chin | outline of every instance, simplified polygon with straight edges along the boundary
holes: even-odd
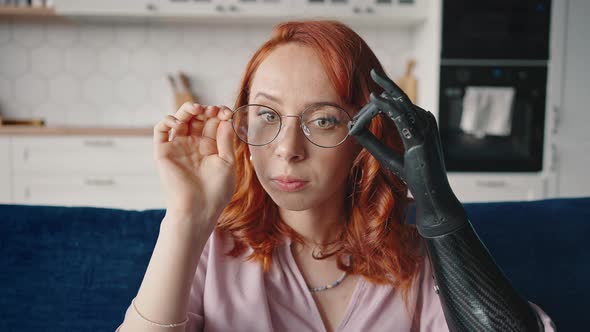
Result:
[[[283,209],[291,211],[303,211],[308,210],[313,207],[312,205],[308,203],[303,200],[287,199],[280,199],[278,200],[273,198],[273,200],[277,206]]]
[[[287,192],[278,191],[272,188],[268,188],[267,186],[263,185],[264,189],[269,195],[275,204],[280,208],[292,211],[302,211],[310,209],[316,206],[319,202],[321,203],[320,199],[316,198],[315,195],[311,194],[306,190],[291,193]]]

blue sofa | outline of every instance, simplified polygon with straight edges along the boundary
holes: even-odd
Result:
[[[123,318],[126,309],[139,287],[157,237],[164,210],[149,210],[139,211],[85,207],[60,207],[21,205],[0,205],[0,258],[0,283],[2,290],[0,301],[0,331],[114,331]],[[587,331],[590,325],[590,251],[584,244],[590,240],[590,197],[516,202],[466,203],[465,207],[480,237],[517,289],[529,300],[541,306],[553,319],[559,331]]]

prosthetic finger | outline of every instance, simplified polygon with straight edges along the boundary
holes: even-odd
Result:
[[[423,136],[419,129],[416,126],[415,118],[412,115],[410,111],[400,111],[398,107],[405,107],[404,104],[398,104],[393,101],[375,95],[371,93],[370,97],[372,102],[374,102],[391,120],[395,122],[396,126],[405,146],[406,150],[408,150],[412,147],[419,145],[423,143]]]
[[[377,159],[382,166],[391,171],[404,181],[405,181],[405,175],[403,169],[403,158],[395,153],[373,135],[368,129],[363,128],[356,131],[358,132],[354,135],[355,139]]]
[[[371,69],[370,74],[373,80],[380,86],[384,89],[387,94],[387,97],[395,99],[403,97],[407,99],[407,95],[400,89],[398,88],[396,84],[392,81],[385,75],[380,75],[375,69]]]
[[[352,135],[356,135],[370,123],[373,118],[381,113],[378,107],[372,103],[369,102],[358,112],[348,124],[349,134]]]

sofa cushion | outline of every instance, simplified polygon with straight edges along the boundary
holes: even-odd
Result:
[[[552,318],[559,331],[579,331],[581,326],[588,326],[589,319],[586,312],[590,305],[590,251],[585,244],[590,238],[590,197],[584,198],[567,198],[520,202],[509,202],[464,204],[469,217],[480,238],[515,287],[528,300],[537,304]]]
[[[164,214],[164,210],[132,211],[84,207],[64,207],[4,205],[0,207],[0,233],[2,237],[0,252],[3,261],[0,265],[0,284],[4,285],[0,305],[3,317],[0,321],[0,331],[114,331],[120,321],[133,295],[137,292],[157,238],[160,222]]]
[[[140,211],[86,207],[65,207],[14,205],[0,205],[0,258],[0,282],[3,286],[3,293],[0,299],[0,331],[113,331],[122,320],[126,309],[139,287],[156,241],[164,210],[150,210]],[[590,307],[590,252],[583,244],[590,239],[590,198],[551,199],[536,201],[485,203],[466,203],[465,208],[477,232],[507,276],[524,297],[540,306],[554,321],[560,331],[575,330],[589,321],[583,309]]]

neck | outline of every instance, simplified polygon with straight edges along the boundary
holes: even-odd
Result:
[[[338,239],[342,230],[343,230],[346,216],[343,212],[344,208],[343,203],[339,206],[333,206],[329,209],[324,207],[313,208],[305,211],[295,211],[280,209],[278,210],[283,221],[304,238],[306,246],[310,246],[312,248],[328,244]]]

